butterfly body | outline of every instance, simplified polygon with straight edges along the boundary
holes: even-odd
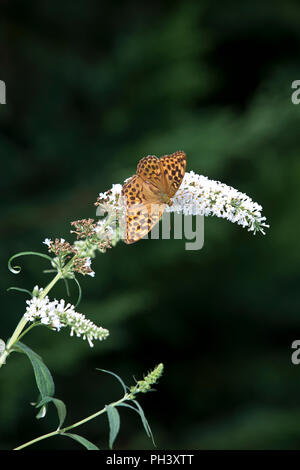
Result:
[[[166,155],[160,158],[150,155],[141,159],[138,164],[136,174],[131,177],[124,185],[122,189],[122,195],[126,204],[126,225],[125,242],[129,244],[136,242],[147,234],[159,220],[167,204],[172,205],[171,199],[175,194],[179,188],[185,174],[186,162],[186,153],[179,151],[170,155]]]

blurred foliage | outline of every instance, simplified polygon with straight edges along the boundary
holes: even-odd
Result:
[[[110,377],[97,373],[96,367],[114,371],[128,383],[161,361],[166,369],[155,393],[143,397],[143,405],[159,449],[283,449],[300,448],[300,370],[290,362],[291,342],[300,337],[299,266],[300,140],[300,107],[291,104],[291,82],[300,78],[299,62],[300,36],[300,3],[290,0],[171,2],[101,2],[94,0],[36,2],[32,0],[2,0],[0,24],[1,79],[7,83],[7,105],[0,105],[1,203],[2,220],[0,266],[2,318],[1,337],[8,338],[25,308],[22,293],[5,292],[11,284],[30,289],[37,283],[43,287],[51,277],[41,273],[47,263],[37,258],[24,258],[22,273],[15,277],[7,271],[7,259],[17,251],[46,249],[40,244],[45,237],[63,237],[70,240],[69,221],[85,217],[95,217],[94,203],[98,194],[134,173],[138,159],[148,154],[161,155],[183,149],[188,153],[188,168],[237,188],[262,204],[271,227],[264,238],[220,219],[205,219],[205,246],[200,252],[184,251],[184,240],[142,241],[129,247],[122,243],[95,261],[96,278],[82,279],[83,299],[78,310],[111,331],[109,340],[90,349],[82,340],[69,337],[68,332],[53,333],[41,328],[32,331],[24,342],[41,355],[55,377],[56,395],[68,405],[67,425],[119,397],[118,385]],[[13,354],[1,371],[0,404],[1,449],[11,448],[56,427],[56,412],[36,422],[34,409],[28,404],[36,398],[33,374],[27,359]],[[124,408],[121,414],[121,431],[115,446],[120,449],[141,449],[152,448],[137,418]],[[107,421],[101,418],[77,430],[102,448],[107,445]],[[40,449],[79,448],[77,443],[57,438],[35,445]],[[53,290],[52,296],[65,296],[63,282]],[[72,300],[77,298],[74,285]]]

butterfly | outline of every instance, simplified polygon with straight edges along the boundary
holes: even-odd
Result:
[[[166,155],[160,158],[150,155],[141,159],[138,164],[136,174],[131,177],[123,186],[122,191],[122,196],[126,206],[124,240],[127,244],[131,244],[143,238],[154,226],[160,219],[167,204],[172,205],[171,198],[175,195],[181,184],[186,170],[186,154],[182,151],[178,151],[170,155]]]

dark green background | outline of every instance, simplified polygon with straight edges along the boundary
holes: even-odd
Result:
[[[184,240],[143,241],[128,247],[123,242],[93,262],[96,278],[82,277],[83,297],[79,310],[110,331],[110,339],[90,349],[87,343],[69,336],[68,330],[57,333],[38,327],[24,341],[42,356],[52,372],[56,385],[56,395],[68,405],[67,425],[84,417],[121,396],[121,389],[113,379],[96,371],[96,367],[115,371],[130,385],[160,361],[165,364],[165,373],[155,392],[140,397],[159,449],[300,449],[300,368],[291,363],[291,342],[300,338],[299,265],[300,139],[300,107],[291,103],[291,82],[300,78],[300,4],[295,1],[219,1],[146,3],[138,1],[114,2],[91,0],[1,1],[0,26],[0,78],[7,84],[7,105],[0,105],[1,207],[1,337],[8,338],[25,309],[25,299],[22,293],[5,292],[12,285],[31,289],[36,283],[44,287],[51,277],[41,271],[48,267],[45,260],[27,257],[21,260],[23,270],[17,277],[7,271],[7,260],[14,252],[29,250],[46,252],[44,238],[63,237],[72,241],[68,226],[72,220],[95,216],[94,202],[98,194],[133,174],[139,159],[148,154],[164,155],[183,148],[188,154],[188,169],[233,186],[262,204],[271,227],[266,236],[250,234],[241,227],[217,218],[205,219],[205,247],[198,252],[184,251]],[[25,356],[14,354],[1,370],[0,395],[1,448],[8,449],[56,428],[57,418],[52,408],[44,420],[36,421],[31,403],[37,396],[32,369]],[[153,447],[136,416],[122,408],[120,435],[116,442],[116,449],[145,449]],[[108,447],[107,420],[104,416],[76,430],[102,448]],[[80,445],[65,438],[57,438],[37,444],[34,449],[76,449]],[[63,282],[50,295],[65,297]],[[72,302],[77,298],[73,287]]]

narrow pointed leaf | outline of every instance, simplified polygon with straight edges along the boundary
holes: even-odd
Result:
[[[140,414],[138,409],[137,408],[133,406],[123,402],[123,403],[118,404],[117,406],[120,407],[120,406],[129,408],[133,410],[139,414]]]
[[[49,370],[45,364],[40,356],[27,346],[19,341],[14,345],[14,351],[26,354],[30,361],[32,365],[34,371],[36,382],[38,388],[42,398],[50,397],[54,395],[55,388],[52,376]]]
[[[121,378],[116,374],[110,371],[109,371],[102,369],[97,368],[96,370],[100,370],[101,371],[109,374],[114,376],[121,384],[125,394],[127,393],[126,386]]]
[[[59,427],[60,429],[65,420],[67,411],[65,403],[61,400],[56,398],[51,398],[52,401],[56,407],[58,415],[59,421]]]
[[[37,407],[43,406],[47,403],[52,402],[55,406],[57,410],[59,420],[59,424],[58,429],[60,429],[65,420],[67,411],[65,403],[61,400],[53,397],[46,397],[40,401],[36,406]]]
[[[76,434],[67,433],[63,433],[60,435],[65,436],[67,436],[75,440],[81,444],[88,450],[99,450],[99,448],[91,442],[81,436]]]
[[[143,410],[140,404],[135,400],[132,401],[134,402],[137,407],[145,430],[148,436],[149,437],[151,438],[154,445],[155,446],[154,438],[149,424],[146,418]]]
[[[145,430],[149,438],[151,438],[154,445],[156,445],[155,444],[152,432],[149,424],[142,409],[142,408],[136,400],[133,400],[131,401],[137,405],[136,407],[128,404],[129,403],[121,403],[116,406],[120,407],[121,406],[129,408],[133,410],[138,413],[140,417]]]
[[[109,448],[112,449],[115,440],[118,434],[120,427],[120,418],[119,413],[116,408],[110,405],[106,405],[106,409],[109,423],[109,431],[110,429],[109,436]]]

